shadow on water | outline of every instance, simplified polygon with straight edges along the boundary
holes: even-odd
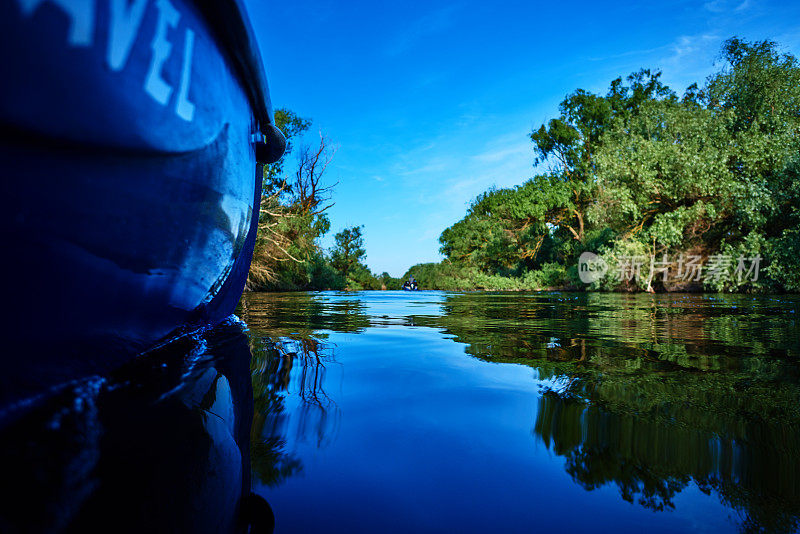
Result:
[[[183,338],[145,356],[105,379],[94,378],[68,388],[30,408],[25,415],[6,422],[0,432],[0,456],[3,494],[0,500],[0,532],[245,532],[252,521],[268,532],[272,518],[266,504],[250,496],[250,432],[253,410],[249,340],[242,322],[232,319],[220,326]]]

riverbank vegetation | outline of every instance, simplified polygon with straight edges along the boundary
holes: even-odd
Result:
[[[537,169],[546,169],[517,187],[487,190],[474,200],[463,219],[446,229],[440,236],[442,263],[414,265],[406,274],[415,276],[426,289],[511,289],[582,288],[616,290],[800,291],[800,177],[800,67],[795,57],[781,53],[775,42],[747,42],[733,37],[724,43],[721,55],[724,65],[701,86],[693,84],[680,97],[661,81],[661,72],[643,70],[612,81],[605,95],[578,89],[561,102],[558,116],[530,133]],[[587,251],[604,276],[582,282],[577,264]]]
[[[318,242],[330,230],[331,224],[326,212],[333,204],[332,193],[336,183],[331,184],[325,172],[335,153],[335,149],[321,132],[317,146],[302,145],[295,148],[295,141],[310,128],[311,122],[286,109],[277,109],[275,113],[275,122],[287,138],[287,147],[284,157],[276,163],[264,166],[258,230],[253,257],[246,287],[254,291],[278,291],[344,289],[383,289],[389,284],[399,286],[385,273],[380,277],[374,275],[364,263],[367,254],[363,249],[362,227],[346,228],[336,234],[336,247],[328,254]],[[293,156],[296,161],[294,169],[290,172],[286,168]]]
[[[252,290],[400,289],[401,281],[413,275],[424,289],[463,290],[517,290],[572,289],[639,291],[800,291],[800,115],[800,65],[795,57],[780,52],[776,42],[748,42],[732,37],[721,50],[722,67],[701,86],[693,83],[681,96],[662,82],[660,72],[645,69],[612,81],[605,95],[578,89],[560,102],[559,116],[531,131],[534,167],[540,172],[517,187],[489,190],[477,196],[462,219],[443,231],[440,239],[443,262],[413,265],[400,279],[372,273],[366,264],[361,225],[337,232],[335,249],[325,252],[318,242],[332,227],[325,211],[331,206],[333,186],[324,174],[336,150],[322,134],[317,146],[294,146],[294,142],[309,129],[311,122],[284,108],[276,111],[275,120],[288,139],[287,153],[279,163],[265,166],[257,242],[247,287]],[[284,168],[296,159],[294,171]]]

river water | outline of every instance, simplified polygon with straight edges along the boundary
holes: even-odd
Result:
[[[800,297],[789,296],[544,293],[518,294],[416,292],[322,293],[246,294],[237,313],[249,327],[255,417],[251,437],[252,488],[273,506],[277,532],[642,532],[798,531],[800,508]]]
[[[575,532],[798,532],[800,518],[800,296],[451,293],[405,292],[245,294],[237,313],[218,326],[190,332],[104,375],[88,376],[0,410],[0,532],[87,532],[176,533],[269,532],[273,521],[276,533]]]

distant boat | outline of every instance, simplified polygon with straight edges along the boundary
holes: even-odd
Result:
[[[405,291],[416,291],[419,289],[417,281],[412,278],[408,280],[403,284],[401,289]]]
[[[238,0],[4,0],[0,5],[0,163],[2,170],[2,300],[5,314],[0,381],[0,406],[60,383],[109,370],[162,341],[202,325],[216,324],[232,312],[242,292],[250,264],[258,221],[261,186],[258,163],[275,162],[283,153],[286,141],[275,126],[261,58],[242,5]]]

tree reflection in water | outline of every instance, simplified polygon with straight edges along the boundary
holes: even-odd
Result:
[[[253,473],[264,483],[272,487],[303,470],[301,463],[290,449],[288,436],[292,433],[292,442],[312,441],[317,447],[323,447],[335,439],[340,417],[339,407],[325,389],[325,377],[329,366],[335,365],[334,344],[326,340],[325,330],[352,332],[363,330],[369,322],[358,299],[328,303],[320,296],[304,293],[283,295],[245,295],[240,308],[240,314],[250,328],[252,359],[251,366],[255,404],[251,449]],[[299,406],[288,409],[285,404],[294,397]]]
[[[564,469],[574,482],[587,490],[616,485],[623,500],[658,512],[681,507],[680,493],[693,486],[716,497],[739,516],[742,531],[795,532],[800,526],[800,331],[800,301],[796,296],[628,295],[543,293],[535,294],[436,294],[428,298],[434,305],[419,307],[404,299],[393,309],[376,297],[353,295],[246,295],[240,314],[250,328],[256,410],[253,450],[253,470],[263,482],[274,485],[302,469],[286,443],[305,438],[320,446],[334,438],[339,415],[336,405],[321,385],[335,358],[325,332],[364,332],[367,327],[410,326],[431,329],[464,346],[465,353],[484,361],[521,364],[533,368],[542,388],[532,432],[535,439],[564,460]],[[372,298],[372,315],[365,302]]]
[[[528,296],[454,294],[446,297],[442,317],[416,317],[414,323],[441,329],[466,345],[466,352],[486,361],[520,363],[534,368],[543,385],[532,434],[550,450],[565,459],[565,471],[587,491],[614,483],[623,499],[658,512],[675,507],[675,497],[693,481],[702,492],[715,493],[723,503],[740,513],[742,531],[795,532],[800,524],[800,332],[795,319],[799,304],[795,298],[758,300],[745,296],[540,294]]]
[[[706,494],[714,490],[724,503],[743,513],[745,531],[751,526],[773,531],[792,532],[798,527],[797,512],[800,507],[800,493],[795,476],[800,466],[796,447],[800,436],[796,426],[775,425],[760,421],[744,421],[741,433],[719,435],[691,424],[692,413],[682,413],[669,424],[663,418],[634,413],[616,413],[577,398],[550,391],[542,395],[534,428],[535,435],[552,451],[566,459],[565,469],[576,482],[589,491],[610,483],[616,484],[623,499],[658,511],[674,507],[674,497],[693,480]]]

